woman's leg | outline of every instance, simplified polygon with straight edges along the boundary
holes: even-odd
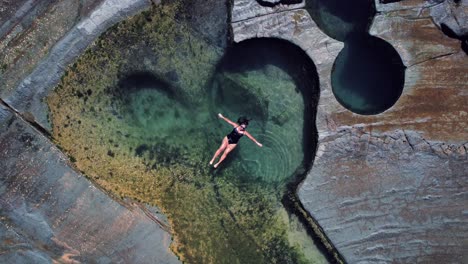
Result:
[[[220,155],[223,150],[225,150],[228,145],[228,141],[227,137],[224,137],[220,147],[219,148],[215,153],[213,157],[210,162],[210,165],[212,165],[215,159]]]
[[[228,145],[225,150],[219,161],[214,166],[214,168],[217,168],[219,165],[226,157],[237,145],[238,144],[228,144]]]

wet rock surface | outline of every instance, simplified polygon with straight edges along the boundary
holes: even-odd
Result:
[[[0,75],[4,81],[1,83],[0,90],[3,98],[14,90],[21,80],[27,76],[54,45],[65,34],[77,23],[103,1],[101,0],[94,0],[84,1],[68,0],[66,1],[7,1],[2,2],[2,10],[5,14],[0,19],[0,46],[2,50],[0,54],[0,60],[1,68]]]
[[[383,133],[377,133],[361,128],[343,129],[321,139],[318,152],[311,172],[298,192],[305,206],[317,220],[348,262],[400,262],[407,263],[416,262],[439,263],[443,262],[462,263],[466,261],[467,232],[466,199],[468,188],[466,143],[450,144],[440,142],[428,141],[417,132],[400,130]]]
[[[0,263],[50,263],[54,261],[64,263],[89,262],[106,263],[115,262],[136,263],[179,263],[169,248],[171,237],[165,218],[157,208],[144,206],[130,201],[118,203],[79,173],[69,164],[74,158],[66,156],[45,137],[41,133],[49,134],[43,127],[48,128],[47,108],[42,99],[59,80],[67,66],[97,37],[108,27],[132,14],[149,6],[150,1],[2,1],[0,36],[0,96],[11,105],[0,105],[0,201],[2,209],[0,215]],[[20,119],[10,106],[16,108],[24,119]]]
[[[322,61],[333,61],[337,55],[322,52],[322,58],[308,54],[316,64],[320,75],[321,91],[316,123],[319,134],[318,148],[313,167],[298,190],[299,197],[310,214],[315,218],[346,261],[352,263],[361,262],[386,263],[397,262],[410,263],[419,261],[436,263],[447,262],[459,263],[466,262],[468,257],[463,249],[468,246],[467,211],[468,178],[466,114],[467,110],[467,61],[458,41],[445,35],[441,30],[437,17],[456,17],[438,9],[454,4],[449,1],[403,1],[396,3],[382,4],[376,0],[377,14],[370,29],[370,34],[385,40],[397,50],[406,68],[404,89],[401,96],[394,106],[381,114],[366,116],[354,114],[342,107],[331,94],[329,82],[331,69]],[[273,10],[269,14],[233,23],[234,41],[240,41],[248,37],[269,36],[281,36],[297,44],[297,34],[292,33],[296,22],[291,13],[299,10],[278,13]],[[299,44],[306,51],[317,50],[317,43],[326,44],[329,40],[316,42],[311,38]]]
[[[457,36],[462,37],[468,35],[468,1],[464,0],[461,1],[447,0],[441,3],[430,8],[430,14],[433,18],[435,23],[440,27],[444,24],[454,32]]]
[[[62,263],[109,263],[113,262],[136,263],[178,263],[177,259],[168,248],[172,238],[166,230],[165,219],[155,211],[147,209],[131,202],[119,204],[70,167],[66,157],[47,139],[5,107],[0,106],[0,204],[2,209],[0,213],[0,263],[50,263],[54,261]]]
[[[321,88],[316,124],[319,135],[317,155],[312,169],[298,191],[304,206],[318,222],[337,249],[348,262],[411,262],[458,263],[467,262],[468,233],[467,108],[467,60],[458,40],[466,41],[466,1],[386,1],[376,1],[377,14],[370,29],[371,34],[388,42],[397,50],[406,68],[404,90],[399,100],[392,108],[378,115],[364,116],[351,113],[337,102],[331,90],[330,76],[333,62],[344,45],[324,34],[303,7],[306,3],[282,4],[290,1],[267,1],[273,6],[261,5],[255,0],[237,0],[233,2],[231,17],[234,42],[259,37],[279,37],[290,41],[305,50],[317,67]],[[2,262],[40,262],[79,260],[86,262],[105,255],[101,262],[116,262],[129,255],[129,262],[173,263],[175,257],[167,252],[170,236],[153,222],[148,211],[129,206],[130,210],[113,201],[68,166],[65,156],[35,130],[3,107],[0,111],[1,123],[0,149],[2,175],[0,191],[2,207],[0,227]],[[42,100],[58,82],[66,67],[98,36],[112,24],[147,7],[151,1],[89,1],[75,1],[52,1],[35,5],[33,1],[6,1],[8,8],[0,10],[0,80],[0,96],[25,117],[49,129],[46,107]],[[202,36],[220,48],[227,44],[217,38],[226,34],[221,27],[209,23],[210,19],[223,20],[222,14],[211,19],[203,17],[204,12],[197,9],[201,15],[191,20]],[[41,40],[33,43],[32,54],[23,54],[29,37]],[[168,71],[167,78],[177,83],[179,77]],[[56,186],[71,191],[66,193],[51,192]],[[444,24],[450,31],[443,32]],[[51,212],[64,212],[57,216]],[[139,252],[146,252],[146,259]]]
[[[467,16],[468,12],[468,1],[464,0],[460,1],[452,0],[436,0],[434,1],[402,1],[397,3],[381,4],[377,4],[376,7],[378,12],[383,13],[391,17],[396,15],[409,20],[421,20],[420,22],[429,19],[431,23],[429,29],[433,28],[434,25],[442,31],[446,36],[460,40],[462,49],[468,54],[467,38],[468,22]]]
[[[11,24],[10,29],[5,31],[0,42],[0,47],[4,49],[0,55],[0,75],[3,80],[0,84],[0,94],[3,100],[16,110],[22,113],[30,113],[36,122],[45,128],[51,130],[47,118],[47,107],[42,100],[58,82],[63,74],[66,67],[76,59],[85,49],[88,45],[108,28],[114,24],[150,6],[151,2],[146,0],[132,1],[103,0],[80,3],[80,1],[69,0],[61,2],[46,2],[50,4],[43,8],[43,15],[36,18],[37,5],[28,2],[18,9],[22,15],[6,22],[4,26]]]
[[[249,0],[236,0],[232,1],[231,22],[239,22],[239,21],[257,17],[262,16],[268,14],[274,13],[301,8],[305,6],[305,1],[300,1],[297,3],[285,5],[280,4],[276,4],[271,6],[267,5],[262,5],[255,1]]]

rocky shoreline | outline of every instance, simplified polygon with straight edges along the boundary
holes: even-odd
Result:
[[[376,13],[369,33],[390,43],[398,52],[406,68],[403,93],[395,105],[381,114],[368,116],[354,114],[338,103],[332,91],[331,76],[335,59],[343,47],[342,43],[328,36],[317,26],[306,9],[307,1],[261,1],[233,0],[230,20],[232,41],[239,42],[253,38],[279,38],[287,40],[303,49],[316,65],[321,90],[316,120],[318,143],[313,166],[302,183],[295,182],[282,202],[322,239],[330,255],[329,260],[339,262],[413,263],[417,261],[436,263],[467,261],[468,233],[468,158],[467,103],[468,63],[466,59],[466,1],[402,1],[385,4],[375,0]],[[0,96],[4,103],[1,107],[1,169],[10,173],[1,177],[1,200],[7,210],[1,214],[3,249],[11,253],[0,256],[5,260],[22,261],[35,260],[47,263],[52,259],[70,261],[76,258],[90,260],[104,255],[103,261],[118,261],[115,247],[132,261],[178,263],[178,259],[168,249],[170,235],[153,221],[146,210],[128,205],[123,206],[92,185],[69,165],[67,158],[43,135],[52,131],[44,99],[60,80],[66,69],[94,40],[115,23],[148,8],[152,1],[87,0],[81,5],[71,0],[61,5],[57,3],[34,5],[32,1],[17,2],[1,14],[0,47],[5,50],[0,59]],[[56,187],[75,190],[71,196],[50,190]],[[105,214],[115,225],[107,226],[99,221]],[[80,226],[77,221],[81,216],[91,224]],[[53,254],[42,249],[44,245],[53,248]],[[30,162],[17,162],[17,156]],[[145,238],[153,243],[138,243]],[[58,11],[68,9],[65,17]],[[37,247],[37,236],[43,245]],[[119,229],[118,235],[109,235]],[[49,26],[49,32],[42,31]]]
[[[155,211],[151,212],[146,209],[142,209],[134,203],[121,201],[119,204],[75,170],[66,157],[54,144],[17,115],[4,106],[0,104],[0,156],[1,182],[0,201],[2,209],[0,216],[0,235],[2,252],[0,259],[3,263],[50,263],[55,260],[63,263],[84,262],[117,262],[122,260],[122,256],[140,263],[180,263],[169,249],[172,235],[153,219],[165,221],[163,216]]]
[[[169,248],[172,238],[166,227],[165,218],[157,208],[141,207],[135,203],[115,200],[92,183],[78,171],[50,138],[51,129],[44,99],[59,81],[68,66],[99,36],[112,25],[149,7],[151,1],[105,1],[97,0],[75,5],[78,1],[32,3],[32,1],[16,2],[17,6],[12,5],[5,12],[14,16],[3,15],[0,39],[2,66],[0,73],[0,93],[2,101],[0,108],[0,168],[3,173],[0,177],[0,198],[3,210],[0,216],[1,262],[10,263],[48,263],[55,261],[66,263],[85,262],[117,262],[125,259],[141,263],[181,263]],[[29,48],[32,52],[13,57],[15,50],[25,50]],[[33,54],[34,47],[41,45],[42,53]],[[17,67],[23,67],[29,71],[18,71]],[[49,30],[44,32],[41,23]],[[40,40],[45,38],[47,43],[42,44]],[[29,39],[38,40],[32,43]],[[63,8],[67,10],[59,14]]]
[[[96,6],[89,13],[79,14],[75,20],[69,21],[66,28],[58,28],[55,37],[56,43],[52,42],[47,46],[48,50],[40,61],[36,60],[41,56],[31,59],[36,63],[28,66],[34,66],[30,73],[25,72],[18,77],[16,72],[12,72],[15,68],[10,67],[1,74],[5,81],[0,90],[0,94],[4,102],[20,113],[31,116],[36,123],[50,131],[51,127],[47,118],[48,112],[44,99],[48,94],[58,83],[68,65],[72,64],[75,60],[93,41],[114,24],[146,9],[151,5],[151,1],[147,0],[132,1],[100,0],[92,4]],[[1,45],[10,47],[17,34],[15,29],[11,29],[10,33],[6,32]],[[38,31],[22,38],[44,38],[49,32]],[[46,10],[44,16],[49,20],[64,14],[50,13]],[[62,8],[70,8],[71,3],[64,3]],[[3,60],[7,63],[8,52]],[[20,43],[16,48],[23,49]],[[21,60],[21,56],[12,60]],[[27,15],[25,19],[30,19]]]
[[[468,67],[466,57],[457,40],[446,37],[438,27],[441,16],[446,20],[453,20],[440,10],[442,6],[453,5],[450,1],[435,3],[403,1],[386,5],[376,1],[377,14],[369,32],[387,41],[397,49],[407,69],[403,94],[395,106],[381,114],[373,116],[361,116],[344,109],[335,99],[327,82],[330,78],[331,68],[335,55],[327,53],[329,62],[325,64],[314,55],[309,55],[317,65],[321,82],[321,93],[316,121],[319,134],[318,148],[313,167],[298,190],[298,195],[305,208],[318,223],[346,261],[352,263],[363,261],[384,263],[394,261],[408,262],[419,261],[438,262],[445,261],[462,262],[468,258],[462,249],[467,245],[466,195],[468,191],[467,154],[466,107],[467,71]],[[270,9],[270,13],[263,11],[266,7],[257,7],[262,13],[232,24],[235,41],[258,37],[282,37],[296,44],[301,33],[297,34],[297,17],[288,14],[305,12],[298,8],[290,11]],[[316,49],[314,38],[310,37],[298,45],[309,53]],[[460,3],[458,14],[462,13],[467,4]],[[329,43],[334,41],[322,41],[318,43]],[[441,101],[437,94],[444,95]],[[439,23],[433,24],[433,19]]]

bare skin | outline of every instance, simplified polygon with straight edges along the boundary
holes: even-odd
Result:
[[[212,165],[216,158],[224,151],[224,152],[219,160],[214,166],[216,169],[219,165],[227,156],[237,145],[238,144],[229,144],[227,136],[225,136],[222,141],[221,145],[215,153],[213,157],[210,162],[210,165]],[[232,121],[225,117],[221,114],[218,114],[218,117],[222,119],[233,126],[235,128],[236,128],[238,133],[241,134],[245,135],[254,142],[260,147],[262,147],[262,144],[260,143],[249,133],[246,130],[247,125],[246,124],[242,124],[240,125]]]

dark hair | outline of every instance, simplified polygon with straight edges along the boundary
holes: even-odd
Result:
[[[249,124],[249,122],[251,119],[246,118],[248,117],[242,116],[238,118],[237,123],[240,125],[244,124],[247,125]]]

